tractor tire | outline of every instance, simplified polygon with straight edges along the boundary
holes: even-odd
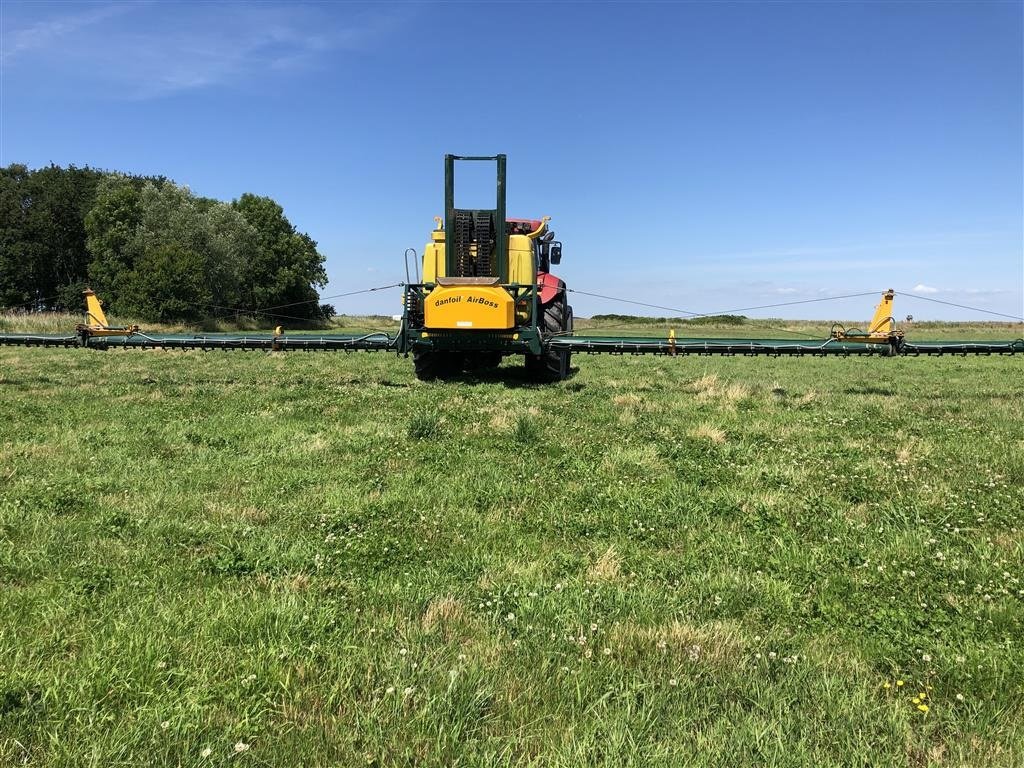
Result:
[[[465,354],[464,367],[466,371],[482,371],[494,369],[500,366],[502,360],[502,356],[501,352],[495,351],[483,351],[479,352],[470,352]]]
[[[528,373],[534,380],[547,383],[561,381],[568,377],[570,371],[571,353],[565,350],[553,350],[547,348],[539,355],[526,354],[526,368]],[[543,307],[543,333],[545,337],[571,332],[573,325],[573,314],[564,293]]]
[[[422,351],[413,353],[414,372],[417,379],[425,381],[440,379],[449,379],[459,374],[463,368],[463,355],[457,352],[447,351]]]

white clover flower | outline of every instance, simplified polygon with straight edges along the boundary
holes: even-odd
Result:
[[[244,752],[250,750],[250,745],[240,740],[234,746],[234,751],[236,754]]]
[[[201,758],[207,758],[211,756],[212,752],[212,748],[207,747],[202,750],[200,754]]]
[[[675,678],[671,678],[668,682],[670,686],[675,687],[678,685],[678,680]]]

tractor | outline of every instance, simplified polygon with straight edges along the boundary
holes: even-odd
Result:
[[[551,265],[560,264],[562,246],[548,225],[549,216],[538,220],[506,218],[506,156],[445,156],[445,217],[435,217],[435,228],[423,252],[421,278],[405,285],[403,321],[398,350],[413,356],[415,375],[423,380],[452,378],[466,371],[480,371],[497,367],[505,356],[524,354],[526,370],[532,379],[545,382],[559,381],[569,376],[571,350],[550,344],[553,339],[572,333],[573,315],[564,281],[551,273]],[[458,161],[487,161],[496,165],[496,200],[494,209],[461,209],[455,207],[455,168]]]

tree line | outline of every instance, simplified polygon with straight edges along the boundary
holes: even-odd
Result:
[[[0,310],[82,311],[82,290],[92,286],[113,313],[153,322],[190,322],[249,313],[271,320],[278,316],[315,322],[333,314],[333,307],[319,304],[318,290],[328,282],[323,259],[311,237],[296,230],[273,199],[247,193],[230,203],[193,195],[189,190],[162,176],[137,176],[88,168],[50,166],[34,170],[16,163],[0,169]]]
[[[620,324],[648,324],[652,323],[665,324],[712,325],[743,325],[750,319],[743,315],[728,314],[703,315],[695,317],[655,317],[615,314],[597,314],[591,316],[590,320]]]

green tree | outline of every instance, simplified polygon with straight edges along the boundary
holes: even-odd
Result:
[[[280,314],[315,320],[321,318],[317,288],[325,286],[327,279],[323,257],[317,250],[317,243],[304,233],[299,233],[285,216],[282,207],[272,199],[246,193],[233,203],[234,207],[256,231],[257,246],[245,261],[241,274],[242,304],[253,309],[266,309],[280,307]]]
[[[256,233],[241,214],[228,204],[205,198],[195,198],[188,189],[171,184],[167,184],[158,189],[153,185],[145,185],[140,196],[142,215],[132,246],[138,257],[161,245],[178,244],[190,250],[201,258],[201,273],[208,284],[219,310],[237,306],[240,299],[240,280],[245,253],[257,247]]]
[[[109,180],[101,189],[95,206],[88,216],[89,247],[94,257],[89,271],[98,289],[107,294],[109,305],[116,311],[136,315],[142,319],[168,321],[193,319],[205,315],[226,314],[240,299],[240,278],[245,254],[257,248],[256,233],[239,212],[229,205],[215,200],[194,197],[188,189],[170,183],[137,185],[130,179]],[[177,289],[171,284],[158,288],[160,280],[175,280],[181,277],[179,266],[188,264],[205,287],[200,293],[183,283],[179,293],[182,301],[169,301]],[[155,276],[146,276],[143,271],[149,266],[157,267]],[[188,302],[200,301],[200,305],[187,309],[183,306]]]
[[[24,165],[12,165],[0,170],[0,305],[9,306],[31,302],[36,308],[55,309],[80,308],[82,289],[89,257],[86,246],[85,213],[92,207],[97,187],[104,174],[96,169],[51,166],[30,172]]]
[[[27,221],[28,192],[27,181],[30,172],[25,165],[14,164],[0,169],[0,307],[8,308],[29,307],[32,301],[45,295],[36,292],[33,279],[39,248],[29,235]]]
[[[213,302],[214,294],[205,274],[204,257],[184,244],[160,243],[150,248],[137,260],[126,281],[126,288],[119,301],[121,311],[143,319],[157,322],[198,321],[207,315],[207,307]]]
[[[57,296],[52,308],[63,310],[81,308],[81,293],[89,259],[84,228],[84,216],[93,204],[97,187],[104,174],[94,169],[71,166],[65,169],[52,165],[32,173],[34,203],[31,207],[31,223],[37,241],[43,246],[42,259],[38,266],[39,288],[48,295]]]
[[[125,176],[109,176],[99,185],[94,205],[85,218],[85,228],[87,235],[87,246],[92,258],[87,271],[93,288],[103,295],[107,303],[112,309],[119,310],[118,302],[127,289],[137,254],[134,243],[143,213],[140,189]]]
[[[310,236],[296,231],[278,204],[269,198],[246,194],[231,204],[197,196],[162,177],[138,177],[83,168],[50,166],[35,171],[17,163],[0,169],[0,307],[81,310],[81,291],[87,283],[103,295],[113,312],[133,313],[143,319],[184,320],[206,315],[231,315],[234,310],[280,308],[281,314],[317,320],[327,308],[319,306],[317,288],[327,284],[322,257]]]

